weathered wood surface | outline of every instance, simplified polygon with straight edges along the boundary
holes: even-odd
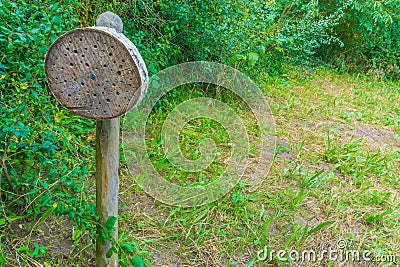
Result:
[[[96,132],[96,209],[100,224],[103,226],[110,216],[114,216],[118,218],[118,203],[119,181],[118,169],[119,167],[119,140],[120,118],[114,118],[107,120],[97,121]],[[96,267],[105,267],[107,266],[114,267],[118,266],[118,255],[114,253],[110,258],[106,258],[106,254],[111,246],[111,242],[108,241],[103,243],[99,237],[96,242]],[[118,235],[118,219],[113,234],[113,238],[117,241]]]
[[[123,31],[123,23],[120,17],[114,13],[109,11],[106,11],[97,17],[96,22],[96,26],[99,26],[111,28],[115,29],[118,33],[122,33]]]
[[[118,204],[119,182],[119,143],[120,117],[110,119],[97,121],[96,130],[96,212],[99,217],[99,221],[100,225],[104,225],[110,216],[116,217],[117,221],[115,225],[115,230],[112,235],[116,242],[118,239]],[[103,242],[99,236],[96,242],[96,267],[118,267],[118,255],[114,252],[111,257],[107,259],[106,255],[113,244],[109,241]],[[115,28],[118,32],[122,32],[122,21],[116,14],[109,12],[105,12],[98,17],[96,21],[96,26],[107,26]]]
[[[49,86],[54,96],[61,104],[69,109],[71,113],[88,118],[100,120],[114,118],[124,114],[141,100],[147,89],[148,73],[143,60],[134,44],[121,33],[116,32],[116,28],[122,30],[122,24],[119,28],[118,24],[110,21],[113,17],[108,15],[105,19],[99,17],[97,22],[106,24],[115,28],[102,27],[102,24],[92,27],[73,30],[58,38],[51,46],[46,56],[45,63],[45,69]]]

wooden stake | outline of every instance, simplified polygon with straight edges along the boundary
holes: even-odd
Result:
[[[96,130],[96,209],[100,224],[104,225],[110,216],[114,216],[118,219],[118,206],[119,176],[118,172],[119,164],[119,141],[120,117],[110,119],[97,121]],[[118,255],[114,252],[110,258],[106,258],[106,254],[112,246],[110,240],[103,243],[99,236],[96,243],[96,267],[118,267]],[[96,26],[110,27],[115,28],[118,32],[122,32],[122,21],[118,16],[110,12],[105,12],[99,16],[96,22]],[[113,233],[113,237],[117,242],[118,234],[118,220],[115,225],[116,229]]]
[[[103,226],[110,216],[114,216],[118,219],[118,203],[119,181],[118,171],[119,163],[119,141],[120,117],[112,119],[97,121],[96,132],[96,209],[100,224]],[[111,242],[109,241],[103,243],[99,236],[96,245],[96,267],[114,267],[118,266],[118,257],[115,252],[110,258],[106,258],[106,254],[111,247]],[[115,225],[116,229],[113,233],[113,238],[117,241],[118,235],[118,220]]]

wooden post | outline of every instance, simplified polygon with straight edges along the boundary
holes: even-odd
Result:
[[[118,219],[118,202],[119,178],[118,174],[119,160],[119,140],[120,118],[119,117],[107,120],[101,120],[97,121],[96,130],[96,209],[100,224],[103,226],[110,216],[114,216]],[[96,267],[113,267],[118,266],[118,257],[115,252],[110,258],[106,258],[106,254],[111,247],[111,241],[102,242],[99,235],[96,245]],[[117,241],[118,235],[118,220],[115,225],[116,229],[113,233],[113,238]]]
[[[118,217],[118,203],[119,181],[119,145],[120,117],[104,120],[98,120],[96,126],[96,211],[99,218],[100,225],[104,225],[110,216]],[[114,267],[118,266],[118,255],[114,252],[111,257],[107,259],[106,255],[112,245],[110,241],[102,242],[99,234],[96,243],[96,267]],[[116,14],[109,12],[105,12],[98,17],[96,21],[96,26],[114,28],[117,32],[122,33],[123,27],[122,21]],[[117,241],[118,237],[118,219],[114,226],[117,230],[113,231],[112,237]]]

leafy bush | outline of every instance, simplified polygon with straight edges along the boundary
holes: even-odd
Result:
[[[16,218],[22,217],[37,222],[39,214],[46,209],[61,214],[65,214],[82,228],[90,225],[95,219],[95,209],[92,202],[82,201],[80,194],[87,186],[92,170],[93,138],[93,122],[69,115],[54,99],[45,85],[45,78],[43,66],[44,56],[50,44],[63,32],[79,26],[79,21],[74,9],[81,5],[74,0],[62,5],[44,0],[40,5],[35,1],[1,2],[0,4],[0,51],[1,56],[0,87],[0,126],[1,186],[0,190],[1,208],[10,223]]]
[[[102,1],[85,3],[79,14],[83,26],[93,25],[96,16],[106,10],[114,11],[123,18],[126,35],[137,45],[148,65],[150,74],[169,66],[188,61],[197,60],[217,61],[236,67],[254,77],[259,77],[261,73],[276,75],[282,72],[287,64],[304,64],[309,65],[330,63],[340,67],[343,62],[348,70],[369,72],[374,71],[388,78],[397,78],[399,71],[399,19],[400,5],[397,0],[376,1],[372,0],[307,0],[255,1],[241,0],[205,1],[197,0],[191,1],[142,0],[133,2],[117,1],[110,2]]]
[[[92,4],[86,10],[93,10],[89,16],[87,11],[82,11],[80,16],[85,20],[90,16],[94,17],[107,9],[115,12],[123,18],[125,35],[135,43],[148,64],[150,72],[153,73],[166,67],[188,61],[199,60],[205,60],[221,62],[238,68],[253,76],[258,76],[262,72],[274,75],[281,73],[286,63],[305,63],[313,55],[322,44],[331,44],[339,40],[329,33],[337,24],[342,14],[341,10],[325,15],[320,12],[317,2],[304,0],[298,1],[257,1],[237,0],[209,1],[172,1],[160,0],[154,1],[143,0],[132,2],[114,2],[110,4],[103,2]],[[86,25],[94,25],[93,19]]]
[[[333,28],[332,33],[339,38],[341,42],[328,46],[323,46],[318,53],[324,61],[333,61],[335,65],[344,64],[344,68],[354,71],[371,72],[381,77],[396,79],[400,79],[400,33],[399,29],[400,25],[400,2],[396,0],[375,1],[373,0],[337,0],[333,1],[319,0],[319,7],[323,13],[331,13],[340,6],[344,12],[337,25]]]

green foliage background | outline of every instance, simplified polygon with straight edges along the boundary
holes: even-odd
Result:
[[[326,66],[346,71],[369,73],[385,79],[399,79],[400,45],[400,2],[396,0],[286,0],[279,1],[217,0],[170,1],[166,0],[112,1],[27,1],[0,1],[0,153],[1,211],[7,219],[0,219],[0,229],[8,226],[14,220],[21,218],[37,221],[38,216],[56,204],[55,213],[64,214],[82,229],[93,229],[96,221],[94,199],[82,193],[91,190],[93,182],[94,122],[71,115],[53,99],[46,84],[43,67],[44,56],[51,44],[62,34],[74,28],[94,25],[96,16],[108,10],[120,15],[124,23],[124,34],[136,44],[152,74],[174,64],[196,60],[204,60],[221,62],[235,67],[256,79],[281,74],[287,65],[299,65],[307,67]]]
[[[11,2],[1,2],[0,10],[1,22],[0,44],[1,48],[0,119],[0,153],[2,158],[1,167],[1,199],[2,211],[10,216],[25,216],[35,218],[47,207],[52,205],[54,201],[58,201],[57,212],[68,215],[72,219],[80,215],[94,212],[79,196],[86,183],[86,179],[92,169],[91,156],[93,150],[88,139],[95,123],[71,116],[53,99],[46,86],[43,65],[44,56],[49,46],[59,35],[65,31],[79,26],[79,21],[75,11],[74,6],[45,3],[45,8],[37,3]]]

